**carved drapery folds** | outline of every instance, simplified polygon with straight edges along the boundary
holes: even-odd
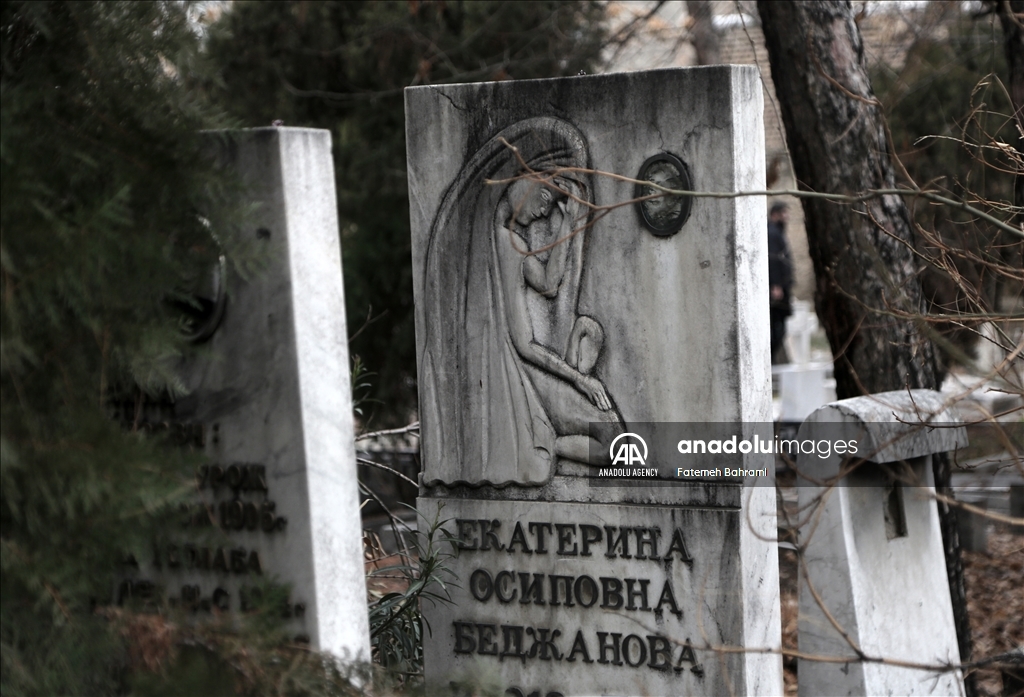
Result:
[[[426,481],[539,485],[550,479],[557,456],[586,462],[592,422],[620,425],[622,419],[601,381],[593,375],[605,338],[599,322],[578,312],[577,305],[585,257],[585,234],[594,193],[588,176],[572,169],[589,167],[589,151],[583,135],[570,123],[550,116],[524,119],[498,132],[470,157],[443,197],[431,229],[426,258],[425,291],[428,316],[439,319],[427,327],[420,369],[422,419],[426,448],[438,447],[439,452],[426,452]]]

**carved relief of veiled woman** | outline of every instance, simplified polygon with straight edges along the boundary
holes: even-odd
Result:
[[[577,305],[583,265],[585,233],[570,234],[585,225],[586,202],[592,197],[587,178],[561,169],[589,167],[586,141],[572,124],[548,116],[523,120],[500,132],[471,157],[445,195],[430,232],[425,273],[426,316],[439,320],[427,327],[420,369],[421,407],[426,481],[540,484],[550,479],[557,457],[586,463],[591,446],[607,447],[606,437],[618,432],[622,420],[602,382],[593,375],[605,339],[598,321],[578,314]],[[526,169],[542,175],[490,186],[485,180],[509,180],[523,174]],[[590,437],[592,423],[599,423],[596,442]]]

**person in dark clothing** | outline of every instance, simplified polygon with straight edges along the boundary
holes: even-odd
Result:
[[[792,263],[785,233],[785,226],[788,221],[788,205],[777,201],[770,209],[768,227],[769,282],[770,288],[771,353],[773,364],[785,338],[786,318],[792,313],[791,298],[791,289],[793,281]]]

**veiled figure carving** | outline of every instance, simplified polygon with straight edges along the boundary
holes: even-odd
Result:
[[[605,338],[601,324],[577,311],[586,233],[569,234],[584,224],[588,209],[573,198],[593,200],[589,179],[574,173],[559,173],[546,184],[524,178],[510,184],[488,185],[484,181],[511,179],[524,171],[508,142],[531,170],[544,173],[561,168],[589,168],[589,155],[583,135],[570,123],[547,116],[518,121],[489,140],[470,158],[444,196],[431,229],[425,267],[426,335],[420,368],[421,412],[426,481],[541,484],[551,478],[557,456],[585,463],[592,445],[602,453],[622,420],[603,383],[594,374]],[[599,423],[592,440],[589,425]]]

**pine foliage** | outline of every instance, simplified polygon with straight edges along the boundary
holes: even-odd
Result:
[[[203,129],[222,124],[224,119],[185,90],[180,76],[194,68],[199,40],[187,18],[188,4],[166,2],[7,2],[0,4],[2,59],[0,146],[0,329],[0,408],[3,412],[0,439],[0,641],[3,694],[104,694],[120,689],[126,649],[96,608],[110,602],[126,554],[144,558],[154,525],[188,492],[189,455],[112,418],[113,402],[175,395],[174,361],[183,349],[181,319],[170,301],[222,253],[231,254],[225,205],[231,186],[204,155]]]

